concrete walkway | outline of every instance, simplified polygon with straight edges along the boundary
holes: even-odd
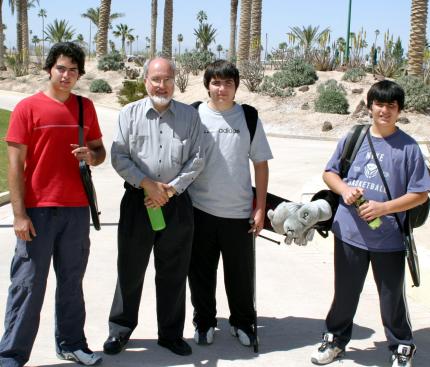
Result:
[[[333,238],[323,239],[317,235],[307,247],[277,245],[261,238],[257,238],[257,307],[259,318],[260,354],[256,354],[249,348],[241,346],[238,341],[229,334],[228,319],[229,313],[223,285],[222,268],[219,273],[218,300],[219,329],[215,336],[215,343],[211,346],[196,346],[193,341],[192,308],[188,297],[186,322],[184,335],[193,348],[193,354],[188,357],[177,356],[157,345],[157,332],[155,310],[154,267],[151,260],[147,273],[140,311],[140,321],[126,350],[117,356],[103,356],[105,367],[157,366],[312,366],[309,357],[318,344],[333,293]],[[116,234],[120,199],[123,193],[122,182],[112,168],[108,158],[105,163],[93,170],[104,225],[99,232],[91,230],[92,249],[84,284],[87,309],[86,332],[90,347],[96,351],[101,351],[108,332],[107,320],[116,280]],[[303,193],[324,188],[319,176],[335,146],[335,142],[274,138],[269,138],[275,158],[270,164],[270,191],[296,201],[300,200]],[[369,274],[356,317],[353,338],[347,349],[346,357],[340,362],[342,366],[389,366],[385,338],[379,314],[377,291]],[[415,236],[418,244],[423,278],[421,288],[411,288],[409,276],[407,288],[408,300],[418,351],[414,366],[423,367],[430,365],[430,246],[427,241],[430,236],[430,222],[416,231]],[[71,363],[56,359],[53,339],[55,278],[51,271],[41,319],[40,328],[28,366],[65,366]],[[10,205],[0,207],[0,319],[3,320],[9,277],[10,260],[14,250],[14,235],[11,226],[13,220]],[[97,107],[106,146],[109,148],[118,111]],[[3,93],[0,93],[0,106],[6,107],[3,102]],[[263,234],[275,237],[271,232]]]

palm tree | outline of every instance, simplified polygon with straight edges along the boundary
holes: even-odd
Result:
[[[252,0],[251,21],[251,30],[250,34],[251,40],[251,47],[250,51],[251,55],[251,59],[255,60],[259,62],[261,55],[261,32],[262,4],[262,0]]]
[[[428,7],[428,0],[412,0],[411,9],[411,25],[408,56],[408,71],[410,75],[420,76],[423,75],[423,68],[424,52],[426,44],[426,31]]]
[[[4,37],[3,16],[2,10],[3,0],[0,0],[0,70],[6,70],[6,68],[4,60]]]
[[[125,42],[129,34],[134,30],[133,28],[129,28],[128,25],[120,23],[119,25],[116,25],[116,30],[112,32],[115,37],[120,37],[121,39],[121,52],[124,56],[125,54]]]
[[[239,41],[238,54],[238,58],[237,62],[240,68],[242,62],[248,60],[249,56],[250,35],[251,17],[251,10],[252,0],[242,0],[240,10],[240,20]]]
[[[194,29],[194,34],[196,38],[201,50],[203,51],[207,51],[208,47],[211,43],[215,41],[215,37],[217,30],[210,24],[204,23],[200,23],[198,29]]]
[[[127,36],[127,43],[129,46],[129,54],[132,55],[132,45],[135,40],[135,36],[130,33]]]
[[[216,49],[218,53],[218,58],[221,59],[221,55],[219,54],[223,51],[223,47],[220,43],[219,45],[217,45]]]
[[[237,16],[238,0],[231,0],[230,21],[230,40],[229,55],[229,59],[232,63],[233,62],[236,56],[236,40],[237,20]]]
[[[47,31],[45,31],[47,38],[51,43],[63,42],[72,40],[75,30],[71,28],[67,21],[63,19],[59,21],[56,18],[53,23],[47,25]]]
[[[150,57],[154,57],[156,53],[156,38],[157,18],[157,0],[152,0],[151,3],[151,28],[150,49]]]
[[[34,35],[32,38],[31,43],[33,43],[34,47],[35,50],[37,46],[37,45],[41,40],[39,39],[37,35]]]
[[[183,36],[182,34],[178,34],[177,37],[178,45],[179,55],[180,57],[181,51],[181,44],[183,41]]]
[[[107,53],[108,34],[108,30],[110,21],[111,0],[101,0],[99,11],[98,28],[98,33],[96,47],[96,57],[99,58]]]
[[[310,25],[307,27],[302,26],[302,28],[297,26],[290,28],[292,32],[288,32],[287,35],[293,38],[297,38],[299,40],[299,44],[302,48],[304,57],[307,61],[309,58],[311,49],[315,43],[319,43],[323,38],[327,37],[327,34],[330,33],[330,29],[326,28],[318,33],[319,26],[313,27]]]
[[[172,34],[173,12],[173,0],[165,0],[164,11],[164,18],[163,33],[162,52],[163,56],[167,58],[171,58],[172,54]]]
[[[42,66],[44,63],[44,59],[45,51],[44,47],[45,35],[45,31],[44,20],[47,16],[47,12],[46,9],[40,9],[37,16],[42,18],[42,40],[41,38],[42,44]]]
[[[77,35],[75,42],[81,47],[85,49],[87,45],[87,43],[85,42],[83,34],[82,35],[81,33]]]

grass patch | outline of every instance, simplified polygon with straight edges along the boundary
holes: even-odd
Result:
[[[7,145],[4,139],[7,129],[9,121],[10,114],[11,112],[6,110],[0,109],[0,192],[8,191],[7,176],[7,167],[8,163],[7,154]]]

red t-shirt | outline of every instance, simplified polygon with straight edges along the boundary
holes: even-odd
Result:
[[[26,145],[27,151],[24,174],[25,178],[25,204],[26,208],[35,207],[62,206],[67,207],[87,206],[88,203],[80,176],[78,160],[73,156],[70,144],[78,144],[79,137],[78,108],[77,96],[73,94],[63,103],[52,99],[41,92],[23,100],[17,104],[11,116],[5,141]],[[83,98],[84,116],[84,142],[100,139],[102,135],[100,130],[96,113],[93,103],[88,98]]]

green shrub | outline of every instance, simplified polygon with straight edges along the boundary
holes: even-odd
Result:
[[[103,79],[95,79],[91,82],[90,87],[90,92],[97,93],[111,93],[112,91],[112,89],[108,82]]]
[[[413,76],[407,75],[409,76],[402,76],[395,81],[404,89],[405,93],[405,108],[409,110],[414,110],[418,112],[426,112],[430,107],[430,86],[425,84],[423,79]]]
[[[129,103],[136,101],[145,97],[147,93],[145,85],[143,81],[135,80],[126,80],[123,82],[123,86],[120,90],[118,94],[118,102],[123,106]]]
[[[317,87],[318,95],[317,99],[315,102],[315,112],[331,113],[342,114],[347,114],[348,112],[349,105],[345,95],[346,93],[344,87],[340,84],[338,84],[335,80],[331,79]]]
[[[277,83],[280,87],[284,88],[289,87],[298,87],[300,86],[314,84],[318,78],[314,67],[310,64],[299,58],[295,58],[287,61],[284,65],[280,71],[274,73],[273,76],[274,79],[278,79]]]
[[[362,80],[366,75],[366,71],[362,68],[358,67],[359,68],[352,68],[347,70],[344,74],[342,78],[342,80],[353,82],[355,82],[354,83]]]
[[[116,71],[124,69],[124,65],[123,58],[119,52],[115,51],[113,52],[108,54],[102,57],[99,61],[97,66],[99,70],[107,71],[111,70]]]
[[[195,51],[187,52],[183,53],[179,58],[178,56],[178,61],[181,65],[181,66],[185,68],[194,75],[198,75],[199,71],[203,70],[212,62],[214,58],[214,54],[208,51],[197,51],[193,50]]]
[[[264,77],[264,66],[258,61],[253,60],[249,60],[243,62],[240,69],[241,79],[250,92],[255,92],[258,88],[262,81]]]
[[[274,77],[265,76],[262,83],[261,84],[257,89],[258,93],[265,95],[267,95],[273,97],[286,97],[294,95],[294,91],[292,87],[287,87],[283,88],[277,83],[277,79],[273,78]]]

